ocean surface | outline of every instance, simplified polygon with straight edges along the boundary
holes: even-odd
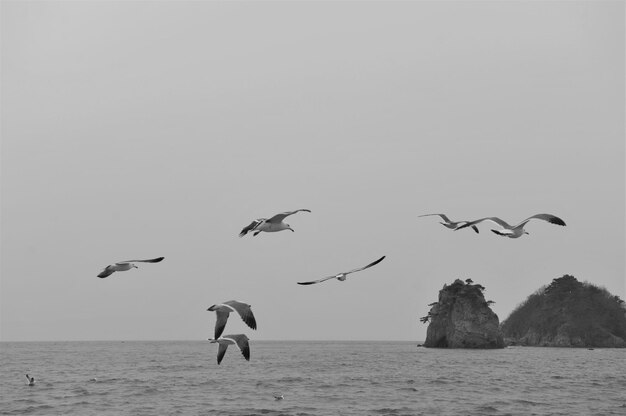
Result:
[[[291,342],[251,341],[251,360],[247,363],[235,346],[230,346],[220,366],[216,362],[217,345],[207,341],[151,342],[54,342],[0,343],[0,414],[7,415],[355,415],[585,415],[626,415],[626,349],[582,349],[511,347],[499,350],[451,350],[418,348],[414,342]],[[36,386],[28,387],[25,372],[35,377]],[[285,400],[275,400],[273,394],[282,394]]]

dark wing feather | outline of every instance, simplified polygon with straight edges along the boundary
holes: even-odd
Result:
[[[244,303],[233,300],[223,303],[234,308],[239,314],[244,322],[252,329],[256,330],[257,326],[255,318],[249,305]]]
[[[250,352],[248,338],[246,335],[242,334],[239,334],[235,335],[231,335],[224,337],[233,339],[236,343],[237,346],[240,350],[245,359],[248,361],[250,360]]]
[[[364,270],[373,266],[381,262],[387,256],[382,256],[382,257],[375,261],[363,267],[351,270],[352,271],[345,272],[345,274],[348,274]]]
[[[509,236],[509,234],[506,234],[494,229],[491,230],[491,231],[496,234],[502,236]]]
[[[239,237],[243,237],[245,235],[249,232],[252,231],[258,227],[265,219],[257,219],[253,221],[249,224],[249,225],[243,228],[239,234]]]
[[[218,339],[220,337],[224,330],[228,319],[229,313],[228,311],[220,310],[216,310],[216,317],[217,317],[215,326],[214,335],[214,339]]]
[[[140,262],[153,263],[157,263],[163,260],[165,258],[163,257],[158,257],[158,258],[143,260],[129,260],[119,263],[125,263]]]
[[[109,276],[115,272],[110,266],[107,266],[102,272],[97,275],[100,278],[105,278]]]
[[[223,358],[228,347],[228,344],[225,344],[219,343],[219,346],[217,356],[217,364],[219,365],[221,362]]]
[[[518,226],[527,223],[529,220],[534,219],[540,219],[556,225],[564,226],[566,225],[564,221],[558,217],[555,216],[551,214],[547,214],[543,213],[544,214],[537,214],[532,216],[521,222]]]

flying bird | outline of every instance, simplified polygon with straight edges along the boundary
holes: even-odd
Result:
[[[133,268],[139,268],[134,263],[138,262],[153,263],[157,263],[163,260],[164,256],[152,259],[144,260],[130,260],[126,261],[118,262],[114,264],[106,266],[101,273],[97,275],[100,278],[105,278],[116,272],[129,270]]]
[[[253,236],[257,235],[261,232],[276,232],[288,229],[294,232],[290,225],[283,222],[286,217],[301,211],[308,212],[312,212],[307,209],[299,209],[297,210],[284,212],[276,215],[268,219],[264,218],[260,218],[253,221],[239,233],[239,237],[242,237],[248,233],[253,231]]]
[[[344,272],[317,280],[304,282],[297,282],[298,284],[303,285],[307,285],[319,283],[328,280],[335,278],[340,281],[345,281],[348,274],[349,274],[361,271],[371,267],[381,262],[386,256],[382,256],[382,257],[375,261],[363,267]]]
[[[218,339],[223,332],[230,313],[233,312],[237,312],[245,323],[252,329],[256,330],[257,327],[255,318],[251,310],[251,305],[233,300],[213,305],[206,310],[209,311],[215,311],[217,316],[214,335],[214,339]]]
[[[217,362],[219,366],[222,360],[229,345],[236,345],[246,360],[249,361],[250,359],[249,338],[244,334],[237,334],[235,335],[227,335],[218,339],[208,339],[212,343],[218,343],[219,345],[217,357]]]
[[[540,219],[556,225],[565,226],[565,222],[561,219],[551,214],[537,214],[528,218],[513,227],[503,220],[497,217],[487,217],[472,221],[457,228],[457,230],[470,226],[473,226],[484,221],[490,221],[502,226],[501,230],[492,229],[491,231],[498,235],[513,238],[518,238],[525,234],[530,234],[524,230],[524,226],[532,219]]]
[[[444,222],[440,222],[442,225],[449,229],[455,230],[459,228],[461,226],[463,226],[469,222],[467,221],[460,221],[456,222],[452,221],[444,214],[423,214],[425,215],[421,215],[418,217],[433,216],[440,216]],[[473,225],[472,224],[472,228],[476,233],[480,233],[477,227]]]

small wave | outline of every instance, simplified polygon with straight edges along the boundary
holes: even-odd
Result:
[[[29,406],[25,408],[15,409],[2,414],[11,415],[19,415],[24,414],[35,413],[39,412],[43,410],[48,410],[53,409],[53,406],[49,405],[41,405],[37,406]]]
[[[301,382],[305,381],[305,379],[301,377],[297,377],[287,376],[288,377],[283,377],[279,379],[278,378],[278,382]]]
[[[36,400],[30,399],[21,399],[20,398],[12,400],[17,403],[30,404],[36,404],[37,402]]]
[[[498,412],[498,409],[490,405],[482,405],[477,408],[477,411],[482,412]]]
[[[401,408],[388,408],[374,409],[373,412],[378,414],[387,415],[403,415],[407,414],[411,415],[415,415],[415,410],[407,407],[403,407]]]
[[[154,394],[161,393],[161,392],[158,388],[149,386],[150,387],[146,387],[142,392],[144,394]]]
[[[389,415],[394,415],[398,414],[399,410],[398,409],[386,408],[383,408],[379,409],[374,409],[373,412],[378,414]]]
[[[413,387],[405,387],[403,388],[397,389],[400,391],[405,391],[416,392],[419,390]]]
[[[445,380],[441,379],[435,379],[430,381],[429,380],[429,384],[449,384],[449,382]]]
[[[518,400],[514,400],[514,403],[527,405],[534,406],[541,405],[542,403],[531,401],[523,399],[516,399]]]
[[[271,414],[280,415],[284,415],[284,411],[280,410],[263,408],[248,408],[250,409],[245,409],[244,408],[243,413],[239,412],[233,413],[225,413],[227,414],[231,414],[239,416],[243,414],[244,415],[250,415],[250,416],[262,414],[263,415],[273,415]]]
[[[78,396],[83,396],[88,395],[90,394],[88,390],[84,388],[80,387],[77,387],[73,389],[70,391]]]

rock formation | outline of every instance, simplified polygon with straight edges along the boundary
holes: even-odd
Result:
[[[504,348],[503,337],[499,328],[499,320],[497,316],[490,308],[482,293],[484,287],[478,284],[473,284],[469,279],[465,283],[457,278],[451,285],[445,285],[439,293],[439,298],[429,311],[427,316],[422,318],[422,322],[430,321],[424,346],[442,348]]]
[[[565,275],[561,278],[553,279],[552,283],[529,296],[526,301],[516,308],[502,324],[502,330],[508,344],[535,346],[576,347],[626,347],[626,311],[623,301],[617,296],[613,296],[606,290],[587,283],[580,282],[573,276]]]

